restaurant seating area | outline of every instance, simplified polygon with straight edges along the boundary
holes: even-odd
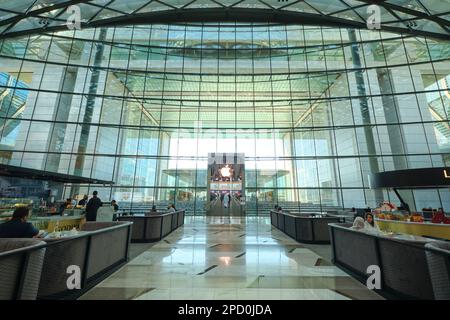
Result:
[[[353,229],[351,224],[344,224],[335,223],[329,224],[332,254],[332,262],[365,284],[371,273],[367,271],[370,266],[378,266],[380,270],[381,287],[378,291],[387,298],[400,299],[443,299],[449,296],[448,264],[450,257],[450,251],[447,242],[430,240],[422,237],[405,235],[388,235],[380,233],[370,233]]]
[[[75,299],[104,279],[129,261],[129,247],[132,222],[87,222],[82,226],[81,230],[77,235],[54,239],[31,240],[17,239],[0,239],[0,267],[1,275],[0,300],[14,300],[18,299],[33,300]],[[68,288],[68,281],[73,272],[75,286],[79,280],[79,288]]]

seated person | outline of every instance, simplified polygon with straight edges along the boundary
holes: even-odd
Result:
[[[277,211],[281,213],[282,211],[283,213],[283,210],[281,206],[278,206]]]
[[[356,217],[351,228],[352,229],[367,232],[375,232],[379,231],[378,226],[374,224],[374,219],[372,213],[367,213],[366,216],[366,220],[360,217]]]
[[[84,194],[83,199],[81,199],[78,203],[79,206],[86,206],[86,205],[88,201],[88,197],[89,196],[85,195]]]
[[[369,229],[372,228],[376,228],[373,215],[372,213],[366,213],[365,218],[365,228]]]
[[[71,198],[67,198],[65,202],[61,204],[57,213],[55,214],[58,214],[62,216],[66,208],[67,209],[70,205],[71,207],[71,202],[72,202]]]
[[[26,222],[29,214],[29,207],[19,207],[15,209],[11,220],[0,225],[0,238],[32,238],[38,236],[39,230],[33,226],[33,224],[29,222]]]
[[[174,205],[172,204],[171,203],[168,207],[168,212],[171,213],[176,212],[176,209]]]
[[[360,217],[356,217],[353,222],[352,229],[360,230],[364,229],[365,225],[365,223],[364,219]]]

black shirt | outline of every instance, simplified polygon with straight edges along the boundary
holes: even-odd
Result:
[[[24,222],[20,220],[16,219],[9,220],[11,221],[0,224],[0,238],[31,238],[35,236],[39,233],[39,230],[33,226],[33,224],[29,222]]]
[[[85,199],[81,199],[78,203],[78,205],[83,206],[85,206],[87,202],[87,200]]]
[[[88,221],[95,221],[98,209],[102,206],[102,204],[101,200],[97,197],[92,197],[88,202],[86,206],[86,217]]]
[[[62,203],[59,208],[58,213],[59,215],[63,215],[63,213],[66,207],[66,203]]]

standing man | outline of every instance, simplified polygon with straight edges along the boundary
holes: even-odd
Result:
[[[97,212],[100,206],[101,207],[102,206],[102,202],[101,201],[97,196],[98,192],[96,191],[93,192],[93,197],[89,200],[86,206],[86,221],[96,221],[97,216]]]
[[[119,206],[117,204],[116,200],[112,200],[111,202],[111,206],[113,207],[114,212],[117,212],[119,210]]]

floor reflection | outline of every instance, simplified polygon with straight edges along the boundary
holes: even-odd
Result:
[[[180,228],[133,259],[124,267],[84,295],[81,299],[238,299],[247,300],[270,299],[381,299],[378,295],[368,289],[339,269],[335,267],[324,257],[319,255],[303,244],[298,243],[270,225],[270,217],[188,217],[184,226]],[[321,246],[320,250],[324,251],[326,247]]]

